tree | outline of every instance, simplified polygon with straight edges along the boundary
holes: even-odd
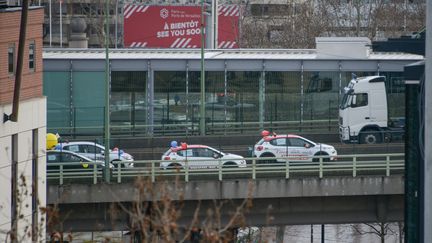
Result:
[[[352,229],[354,230],[355,234],[362,235],[372,234],[378,236],[380,240],[381,243],[385,243],[386,236],[391,235],[398,235],[399,242],[402,243],[403,235],[403,223],[401,222],[396,222],[398,231],[395,230],[395,223],[392,223],[380,222],[378,223],[367,223],[352,225]]]
[[[247,4],[240,24],[242,29],[240,45],[244,48],[314,48],[315,42],[315,37],[335,36],[356,37],[364,36],[374,40],[393,37],[397,37],[421,30],[425,23],[425,0],[417,1],[397,0],[393,1],[381,0],[370,1],[354,0],[349,1],[331,0],[305,1],[286,0],[284,4]]]

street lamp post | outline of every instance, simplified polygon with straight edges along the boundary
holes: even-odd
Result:
[[[109,5],[110,1],[106,1],[105,18],[105,28],[106,26],[105,35],[105,52],[106,56],[105,61],[106,61],[105,66],[106,84],[105,82],[106,87],[105,92],[105,108],[104,115],[105,115],[104,124],[105,149],[104,153],[105,161],[104,171],[105,173],[105,182],[108,183],[110,182],[110,143],[110,116],[109,111],[110,101],[109,103],[110,95],[110,83],[109,52]]]
[[[204,42],[205,44],[204,35],[204,0],[201,0],[201,24],[200,28],[201,40],[201,76],[200,103],[200,135],[205,135],[205,130],[206,132],[205,125],[205,80],[204,59]]]

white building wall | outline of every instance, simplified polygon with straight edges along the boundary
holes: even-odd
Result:
[[[45,151],[46,143],[45,139],[46,135],[46,97],[21,101],[19,108],[18,122],[0,122],[0,242],[9,242],[10,238],[8,234],[11,228],[11,184],[12,146],[12,135],[17,134],[18,140],[18,219],[22,214],[23,218],[18,220],[18,242],[31,242],[31,239],[26,233],[32,230],[32,162],[33,130],[37,128],[37,141],[38,146],[37,150],[38,158],[38,197],[39,203],[38,208],[46,206],[46,166]],[[45,215],[42,215],[38,209],[38,226],[43,239],[38,240],[45,240],[45,223],[40,220],[45,219]],[[0,114],[10,114],[12,109],[12,104],[0,105]],[[19,176],[23,175],[24,180]],[[25,186],[22,184],[25,180]]]

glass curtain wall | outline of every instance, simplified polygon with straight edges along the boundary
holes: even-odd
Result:
[[[187,111],[186,81],[186,71],[155,71],[154,74],[154,113],[154,122],[155,126],[164,126],[168,124],[174,124],[185,123],[186,119]]]
[[[45,71],[43,74],[43,93],[47,98],[47,126],[51,129],[71,127],[72,125],[71,115],[72,111],[71,108],[70,79],[70,72],[49,72]]]
[[[403,72],[380,72],[380,75],[386,77],[386,89],[387,93],[388,113],[389,118],[405,117],[405,81],[403,76]]]
[[[293,72],[266,72],[265,79],[265,106],[264,110],[265,116],[265,121],[271,123],[285,121],[300,121],[301,97],[301,72],[291,71]]]
[[[261,72],[257,71],[228,71],[227,74],[227,117],[231,120],[237,122],[259,122],[259,81],[261,77]]]
[[[225,79],[223,71],[206,71],[205,74],[205,93],[206,115],[207,126],[213,126],[217,123],[228,121],[230,120],[229,114],[224,112],[228,110],[225,105]],[[189,101],[190,107],[189,120],[195,123],[199,122],[200,103],[201,71],[190,71],[189,74]],[[228,99],[226,104],[228,106]]]
[[[44,95],[48,97],[47,102],[47,107],[48,127],[54,132],[58,132],[62,134],[73,133],[92,133],[96,127],[101,127],[103,124],[103,117],[105,77],[103,72],[44,72]]]
[[[303,85],[304,93],[304,98],[303,102],[304,111],[303,120],[329,120],[338,118],[339,90],[339,83],[340,77],[338,71],[334,72],[324,71],[326,72],[314,72],[306,71],[303,73],[304,87]]]
[[[111,100],[110,104],[111,118],[111,124],[116,125],[129,125],[134,126],[147,124],[147,115],[148,109],[146,99],[147,75],[147,71],[113,71],[111,79]]]
[[[92,127],[103,126],[105,99],[105,72],[72,72],[72,85],[73,115],[74,127],[83,128],[83,131],[88,131],[92,130]]]

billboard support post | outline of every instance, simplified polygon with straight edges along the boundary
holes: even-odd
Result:
[[[205,43],[204,34],[204,0],[201,0],[201,22],[200,26],[201,42],[201,75],[200,102],[200,135],[203,136],[205,135],[205,84],[205,80],[204,59],[204,41]]]

